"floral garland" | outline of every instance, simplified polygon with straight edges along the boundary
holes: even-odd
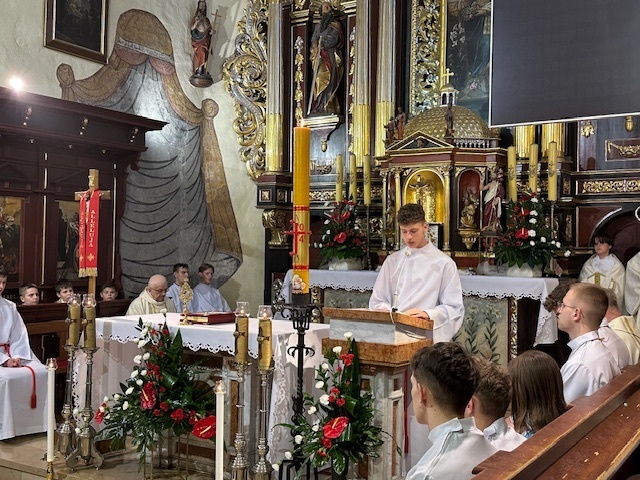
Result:
[[[215,433],[216,418],[208,412],[215,411],[215,398],[210,387],[203,383],[195,381],[198,372],[199,364],[185,364],[182,339],[179,329],[173,338],[166,324],[154,326],[150,323],[144,324],[140,318],[137,328],[140,332],[138,343],[141,353],[133,358],[135,366],[130,376],[125,382],[120,384],[121,392],[105,398],[95,414],[95,423],[104,424],[104,428],[100,433],[100,438],[110,439],[115,443],[123,443],[127,435],[132,436],[132,442],[140,453],[140,468],[144,463],[146,451],[156,448],[159,444],[165,430],[170,429],[177,435],[191,432],[201,438],[212,438]]]

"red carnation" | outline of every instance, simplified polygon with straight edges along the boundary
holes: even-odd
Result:
[[[332,443],[330,439],[326,437],[323,436],[321,439],[321,443],[324,447],[329,448],[331,447]]]
[[[339,398],[336,400],[336,404],[340,407],[344,406],[346,402],[344,398]]]
[[[200,438],[208,439],[214,436],[216,432],[216,416],[209,416],[200,420],[194,424],[193,429],[193,434]]]
[[[182,409],[179,408],[170,414],[171,419],[173,419],[174,423],[175,423],[181,422],[185,415]]]
[[[348,417],[344,416],[340,416],[332,420],[325,424],[323,428],[324,436],[330,439],[335,439],[339,437],[343,432],[347,426],[349,422]]]
[[[169,407],[167,403],[165,402],[161,402],[160,404],[160,408],[165,412],[169,410]]]
[[[344,231],[339,233],[334,236],[334,241],[335,241],[340,244],[344,243],[346,241],[347,237],[346,231],[345,233]]]
[[[103,412],[99,410],[95,413],[94,419],[97,424],[101,424],[103,422],[104,416],[104,412]]]

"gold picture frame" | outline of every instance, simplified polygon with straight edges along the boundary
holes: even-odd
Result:
[[[45,21],[45,43],[46,47],[93,61],[105,64],[107,60],[106,45],[108,21],[108,0],[46,0]]]

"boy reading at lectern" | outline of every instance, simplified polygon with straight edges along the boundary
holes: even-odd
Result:
[[[433,343],[450,341],[462,324],[464,313],[461,285],[455,262],[430,242],[428,235],[428,226],[422,206],[415,204],[407,204],[398,209],[397,220],[405,247],[388,257],[383,264],[376,281],[369,303],[369,309],[398,311],[406,314],[433,321]]]

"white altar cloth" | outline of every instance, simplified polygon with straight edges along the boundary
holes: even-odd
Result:
[[[150,314],[102,318],[96,318],[96,330],[98,351],[94,354],[92,408],[97,409],[105,397],[120,392],[120,383],[128,379],[134,366],[133,357],[141,352],[137,346],[141,333],[136,329],[139,318],[154,325],[164,323],[163,314]],[[295,394],[297,378],[297,358],[287,354],[288,347],[296,345],[298,340],[296,331],[289,320],[273,320],[272,325],[274,364],[269,424],[271,429],[279,423],[289,423],[292,412],[292,402],[291,395]],[[167,313],[166,319],[169,330],[174,334],[180,329],[183,341],[183,346],[193,351],[204,350],[214,353],[224,352],[231,355],[235,352],[234,323],[211,325],[179,325],[179,313]],[[329,325],[312,323],[305,337],[305,344],[315,350],[315,355],[304,357],[305,383],[308,390],[314,386],[315,368],[323,362],[322,339],[329,336]],[[84,407],[85,398],[86,359],[83,352],[79,350],[75,366],[76,375],[75,404]],[[278,455],[274,461],[283,457],[284,450],[291,449],[289,431],[281,428],[270,431],[270,453]],[[258,319],[250,319],[248,347],[250,357],[256,359],[258,354]],[[250,399],[246,397],[245,419],[250,418],[257,423],[256,412],[251,412],[249,406]]]
[[[520,299],[527,298],[541,301],[535,340],[534,345],[541,344],[551,344],[557,341],[557,319],[555,315],[548,312],[543,308],[542,304],[548,295],[559,283],[558,278],[529,278],[498,276],[470,275],[460,275],[463,296],[471,296]],[[309,282],[311,287],[338,289],[350,291],[368,292],[372,291],[378,274],[376,271],[347,271],[315,270],[311,269],[309,275]],[[284,280],[283,294],[286,300],[290,300],[290,287],[292,275],[292,270],[288,270]]]

